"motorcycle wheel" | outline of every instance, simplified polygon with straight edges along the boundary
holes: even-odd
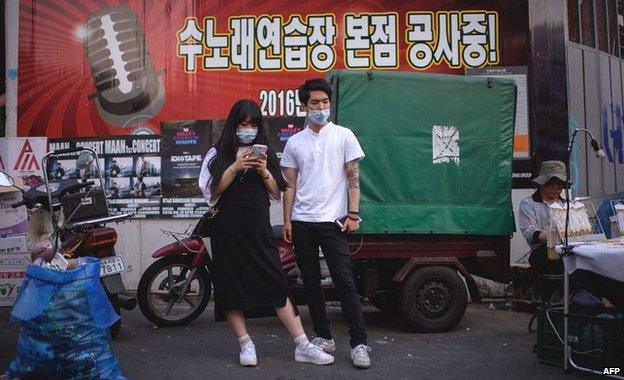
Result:
[[[140,279],[137,296],[139,308],[144,316],[154,324],[162,327],[184,325],[194,320],[204,311],[211,297],[212,286],[210,276],[205,267],[196,268],[196,271],[185,294],[181,294],[182,288],[188,276],[194,268],[190,265],[192,260],[192,256],[175,256],[163,258],[150,265]]]
[[[108,297],[116,313],[121,317],[121,314],[119,302],[117,294],[109,294]],[[115,339],[119,333],[121,328],[121,318],[119,320],[109,327],[110,335],[111,335],[111,339]]]

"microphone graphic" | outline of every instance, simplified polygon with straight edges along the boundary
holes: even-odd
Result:
[[[99,113],[106,122],[119,127],[133,127],[154,117],[161,109],[165,100],[165,91],[162,79],[155,70],[145,42],[144,36],[137,13],[127,6],[114,6],[100,10],[88,19],[85,26],[86,34],[85,45],[86,53],[96,90],[96,94],[90,95],[89,99],[94,99]]]

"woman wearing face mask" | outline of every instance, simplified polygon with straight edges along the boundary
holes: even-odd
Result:
[[[239,100],[231,109],[221,137],[215,146],[206,154],[199,179],[199,185],[209,205],[215,205],[219,210],[214,222],[210,240],[214,265],[215,317],[217,321],[226,320],[238,339],[241,349],[239,361],[242,366],[255,366],[257,362],[255,347],[246,329],[245,318],[277,315],[295,341],[295,361],[318,364],[332,364],[334,358],[309,342],[302,326],[300,318],[288,295],[288,285],[272,235],[269,214],[270,198],[280,199],[281,192],[288,186],[281,173],[276,153],[269,147],[267,154],[257,158],[251,155],[252,144],[266,144],[260,108],[252,100]]]

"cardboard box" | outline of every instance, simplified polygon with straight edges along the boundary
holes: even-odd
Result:
[[[18,253],[16,254],[4,254],[0,255],[0,271],[18,270],[23,271],[31,263],[31,257],[30,253]]]
[[[11,254],[26,253],[28,252],[27,245],[27,235],[15,235],[7,237],[0,238],[0,257],[3,257],[4,255]]]
[[[26,275],[25,271],[6,270],[8,271],[1,270],[0,273],[0,306],[11,306],[14,304],[15,300],[21,289],[22,283]]]
[[[15,189],[0,187],[0,237],[9,236],[19,234],[24,234],[28,232],[28,218],[26,206],[22,206],[15,209],[11,207],[11,205],[22,200],[22,196],[21,192]]]

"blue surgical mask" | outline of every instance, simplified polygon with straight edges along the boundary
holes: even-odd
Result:
[[[320,125],[326,124],[329,118],[330,114],[330,109],[324,109],[322,110],[308,110],[307,112],[307,116],[309,121],[315,124]]]
[[[251,129],[237,129],[236,134],[240,142],[244,144],[248,144],[252,143],[255,139],[257,135],[257,130]]]

